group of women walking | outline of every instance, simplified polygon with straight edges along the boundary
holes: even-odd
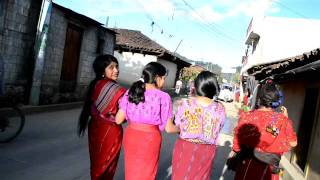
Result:
[[[89,148],[91,167],[91,179],[113,179],[117,165],[122,144],[124,149],[125,180],[149,180],[156,179],[162,138],[161,131],[169,133],[180,133],[173,150],[172,163],[172,180],[189,179],[210,179],[212,164],[215,156],[217,139],[225,121],[225,110],[223,105],[213,99],[219,92],[219,87],[216,75],[208,71],[201,72],[194,81],[196,96],[176,101],[176,109],[173,114],[171,97],[165,92],[161,90],[164,85],[167,71],[164,66],[156,62],[151,62],[144,67],[140,79],[133,83],[127,91],[117,83],[119,72],[117,59],[111,55],[100,55],[94,60],[93,67],[96,77],[90,84],[84,105],[80,116],[78,133],[81,137],[88,127]],[[295,136],[289,119],[284,115],[279,114],[273,115],[271,109],[269,114],[262,117],[275,117],[280,119],[270,125],[275,126],[281,123],[277,136],[280,140],[271,140],[265,132],[266,141],[257,146],[260,152],[264,151],[281,154],[294,146]],[[241,125],[248,123],[249,115],[240,115],[241,122],[235,131],[239,138],[235,138],[234,150],[237,154],[245,146],[240,140]],[[236,178],[240,179],[243,169],[250,172],[251,155],[241,160],[249,163],[237,167],[238,171]],[[268,143],[283,145],[282,149],[273,152]],[[125,122],[129,123],[124,133],[121,124]],[[268,124],[266,120],[256,125]],[[259,110],[260,114],[269,110]],[[279,138],[289,136],[286,140]],[[263,169],[262,164],[258,168]],[[262,138],[264,133],[260,133]],[[254,115],[251,117],[259,117]]]

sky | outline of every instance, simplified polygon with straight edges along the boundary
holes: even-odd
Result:
[[[100,22],[106,25],[110,28],[120,28],[138,30],[167,49],[173,52],[175,51],[181,55],[196,61],[205,61],[217,64],[223,68],[223,72],[232,72],[232,68],[241,65],[241,61],[245,48],[244,43],[246,36],[246,31],[252,17],[263,14],[269,16],[298,18],[315,19],[320,19],[320,0],[54,0],[52,1],[81,14],[83,14]]]

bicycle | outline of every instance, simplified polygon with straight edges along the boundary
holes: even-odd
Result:
[[[1,96],[0,99],[0,143],[6,143],[11,141],[17,137],[22,131],[23,128],[25,124],[25,116],[22,110],[20,109],[16,100],[14,97],[9,95],[10,96]]]

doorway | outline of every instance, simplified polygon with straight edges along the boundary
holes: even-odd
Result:
[[[71,24],[68,24],[65,43],[64,53],[62,67],[60,81],[60,91],[61,93],[70,92],[74,92],[76,86],[78,69],[80,53],[82,38],[83,30],[79,27],[75,25]]]

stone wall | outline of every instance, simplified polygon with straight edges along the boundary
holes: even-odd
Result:
[[[2,84],[4,87],[5,94],[8,90],[13,88],[18,87],[24,91],[28,88],[27,85],[31,72],[32,57],[34,40],[35,40],[36,31],[38,16],[40,11],[41,5],[41,0],[0,0],[0,55],[2,56],[4,69],[2,80]]]
[[[49,32],[46,50],[44,71],[42,83],[40,103],[43,104],[55,103],[82,100],[85,94],[87,86],[94,77],[92,66],[95,57],[99,55],[97,51],[99,31],[103,32],[100,38],[104,38],[105,42],[101,53],[113,54],[115,39],[115,35],[104,28],[97,25],[90,25],[86,22],[83,22],[75,18],[66,18],[65,12],[59,9],[54,7],[52,12],[49,29]],[[73,92],[62,94],[59,91],[60,77],[62,68],[65,44],[67,29],[69,23],[70,23],[79,27],[83,30],[79,61],[77,77],[77,83],[75,92]]]

